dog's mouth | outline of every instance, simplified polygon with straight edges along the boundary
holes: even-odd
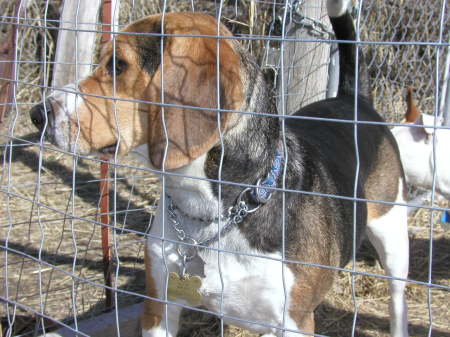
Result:
[[[98,151],[101,155],[105,155],[109,157],[114,157],[116,153],[117,146],[117,142],[114,143],[114,144],[107,146],[104,147],[98,150]]]

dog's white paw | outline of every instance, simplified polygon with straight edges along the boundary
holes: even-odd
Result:
[[[146,330],[142,329],[142,337],[173,337],[171,333],[167,332],[166,334],[166,330],[159,327],[148,330]]]

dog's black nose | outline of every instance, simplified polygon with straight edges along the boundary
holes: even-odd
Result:
[[[51,112],[51,104],[47,103],[45,105],[41,103],[42,104],[35,105],[30,111],[30,117],[33,123],[39,130],[40,131],[42,131],[45,125],[47,118]]]

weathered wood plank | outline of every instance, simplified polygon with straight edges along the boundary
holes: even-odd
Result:
[[[284,94],[286,110],[287,114],[293,113],[303,106],[325,98],[327,95],[328,71],[328,66],[330,58],[330,44],[326,42],[284,42]],[[302,2],[302,6],[300,11],[305,18],[306,27],[296,22],[291,22],[286,29],[286,36],[291,38],[307,40],[316,40],[320,39],[327,40],[328,36],[325,32],[321,33],[307,26],[312,21],[308,19],[319,20],[331,30],[331,25],[328,18],[326,8],[326,1],[308,0]],[[281,77],[279,73],[278,82],[279,93],[281,96]],[[281,113],[281,99],[278,99],[279,110]]]

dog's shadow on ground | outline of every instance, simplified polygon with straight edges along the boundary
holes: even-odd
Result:
[[[410,239],[410,265],[409,278],[415,280],[423,282],[428,282],[429,264],[432,263],[432,267],[431,269],[432,275],[431,279],[432,283],[440,284],[444,280],[448,281],[450,278],[450,238],[442,237],[431,241],[425,238],[420,238],[414,237]],[[432,259],[429,258],[430,252],[430,245],[432,245]]]
[[[446,237],[441,237],[432,241],[424,238],[419,238],[414,236],[410,238],[410,261],[408,279],[424,282],[428,282],[429,264],[431,261],[432,265],[432,283],[437,283],[438,285],[441,281],[450,279],[450,239]],[[377,263],[378,257],[375,250],[368,240],[364,240],[357,256],[357,261],[362,261],[371,266]],[[429,258],[430,246],[432,244],[432,259]]]

